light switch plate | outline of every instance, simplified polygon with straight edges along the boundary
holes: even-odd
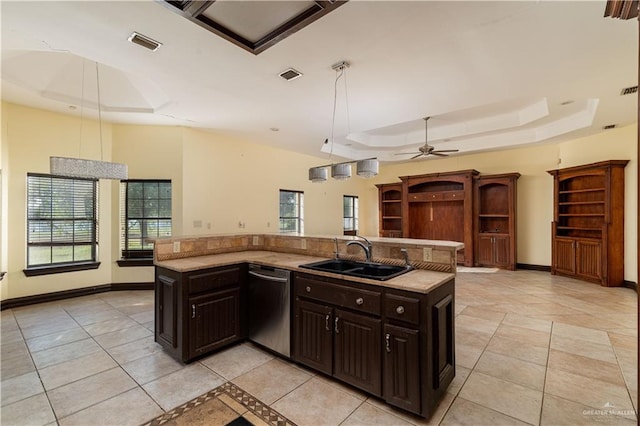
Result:
[[[259,245],[259,237],[257,236],[253,236],[253,239],[252,244],[255,246]]]
[[[433,259],[432,254],[432,250],[434,250],[430,247],[425,247],[427,248],[423,248],[423,260],[427,262],[431,262]]]
[[[306,240],[307,239],[302,239],[301,242],[301,249],[305,250],[307,249]]]
[[[176,253],[180,252],[180,241],[174,241],[173,244],[173,252]]]

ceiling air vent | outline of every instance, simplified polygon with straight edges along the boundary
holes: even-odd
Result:
[[[622,96],[629,95],[637,93],[638,89],[638,85],[630,87],[624,88],[622,89],[620,95]]]
[[[614,129],[616,126],[616,124],[611,124],[603,126],[604,131],[605,130]]]
[[[296,70],[292,68],[290,68],[280,73],[279,76],[288,81],[289,81],[293,80],[302,76],[303,74]]]
[[[148,37],[136,32],[134,32],[129,36],[128,41],[148,49],[152,51],[156,51],[162,44]]]

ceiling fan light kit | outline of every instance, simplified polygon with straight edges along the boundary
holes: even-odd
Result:
[[[328,169],[331,168],[331,177],[337,180],[344,180],[349,179],[352,175],[352,164],[356,163],[356,174],[361,177],[366,178],[370,178],[378,174],[379,164],[377,158],[368,158],[361,160],[356,160],[313,167],[309,169],[309,180],[314,183],[320,183],[326,181],[328,176]],[[330,66],[336,73],[336,78],[334,84],[334,97],[332,121],[331,136],[331,149],[329,159],[331,161],[333,150],[333,137],[335,125],[335,116],[337,96],[337,84],[339,80],[350,66],[349,62],[345,61],[341,61]],[[346,95],[346,79],[345,81],[345,97]],[[348,98],[347,100],[347,112],[348,110]],[[326,139],[323,143],[327,143]]]
[[[440,150],[436,150],[435,147],[428,144],[428,121],[431,117],[425,117],[425,143],[418,148],[418,152],[406,153],[397,153],[394,155],[404,155],[417,154],[410,158],[411,160],[419,158],[419,157],[433,155],[442,157],[446,157],[449,155],[446,153],[454,153],[459,151],[458,149]]]

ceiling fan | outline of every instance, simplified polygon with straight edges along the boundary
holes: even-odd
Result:
[[[394,155],[402,155],[417,154],[410,158],[415,159],[422,156],[437,155],[435,156],[447,157],[449,153],[457,152],[460,150],[456,149],[442,150],[437,150],[432,146],[428,144],[427,133],[427,127],[428,121],[430,117],[425,117],[425,141],[424,145],[419,147],[417,153],[397,153]]]

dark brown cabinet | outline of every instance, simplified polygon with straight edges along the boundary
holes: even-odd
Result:
[[[519,172],[506,174],[478,176],[475,180],[474,191],[474,213],[476,234],[475,245],[475,266],[493,266],[505,269],[516,270],[516,224],[517,180],[520,176]]]
[[[294,277],[294,360],[382,398],[389,404],[428,418],[455,375],[454,342],[454,282],[452,278],[426,294],[420,294],[297,272]]]
[[[585,165],[548,171],[554,178],[554,220],[552,224],[552,273],[564,275],[599,283],[604,286],[621,286],[624,281],[624,169],[629,160],[611,160]]]
[[[155,340],[165,348],[172,356],[184,362],[189,362],[211,351],[243,339],[246,333],[241,310],[244,291],[243,266],[229,266],[182,273],[156,266],[155,316],[156,320]]]
[[[378,184],[379,198],[379,223],[380,237],[400,238],[403,236],[402,217],[402,183],[395,183],[393,184]]]
[[[294,280],[295,294],[294,308],[296,313],[294,323],[295,343],[294,360],[335,377],[358,388],[379,396],[381,395],[381,363],[380,348],[381,320],[365,313],[380,315],[380,292],[345,286],[339,283],[314,278],[307,275],[297,275]],[[348,311],[339,307],[349,307],[364,314]],[[317,303],[310,300],[320,301],[325,303]]]
[[[385,347],[384,354],[384,397],[387,402],[411,412],[420,413],[420,377],[416,370],[416,366],[420,365],[419,354],[419,330],[411,329],[390,324],[384,324],[384,332]]]

